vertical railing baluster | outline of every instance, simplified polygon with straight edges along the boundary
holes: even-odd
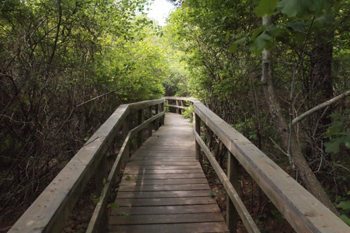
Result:
[[[154,126],[153,122],[152,124],[150,124],[147,130],[148,132],[148,137],[151,137],[152,136],[152,132],[154,128],[153,126]],[[154,107],[152,104],[151,107],[150,105],[148,109],[149,113],[149,117],[150,119],[153,115],[153,107]]]
[[[198,135],[200,135],[200,126],[201,121],[199,117],[196,113],[192,113],[194,114],[193,120],[194,118],[194,128]],[[201,150],[200,145],[196,142],[194,143],[196,144],[195,147],[196,159],[200,161],[201,161],[202,157],[201,159]]]
[[[155,114],[156,116],[159,112],[160,114],[161,108],[161,104],[157,104],[155,107]],[[159,119],[155,121],[155,130],[158,130],[160,126],[160,120]]]
[[[144,119],[144,109],[140,109],[139,111],[138,109],[138,116],[137,125],[139,125],[143,123]],[[143,142],[143,130],[142,130],[138,133],[137,138],[137,148],[141,146]]]
[[[180,113],[180,109],[176,107],[176,113],[179,114]],[[179,102],[176,98],[175,102],[177,103],[174,105],[179,106]]]
[[[238,162],[230,152],[228,152],[227,165],[227,176],[229,180],[239,195],[240,193],[240,186],[238,176],[239,178],[239,172],[238,170],[239,166]],[[230,232],[235,233],[237,228],[237,223],[239,219],[239,216],[232,202],[228,196],[226,196],[226,222]]]
[[[164,112],[165,110],[165,102],[164,102],[160,104],[160,108],[161,112]],[[165,118],[165,114],[161,119],[160,124],[163,125],[164,125]]]

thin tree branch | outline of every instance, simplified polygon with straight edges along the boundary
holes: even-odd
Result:
[[[300,115],[292,120],[292,125],[293,125],[304,119],[304,118],[313,113],[330,105],[350,95],[350,90],[347,91],[331,99],[316,106]]]
[[[75,108],[77,108],[88,103],[100,98],[115,92],[117,91],[111,91],[100,95],[88,100],[81,103],[75,106]]]

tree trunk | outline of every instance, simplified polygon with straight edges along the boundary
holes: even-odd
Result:
[[[283,146],[287,149],[290,145],[290,151],[292,158],[292,160],[296,167],[298,171],[303,184],[308,191],[309,191],[319,200],[326,206],[335,213],[338,213],[333,204],[328,197],[325,191],[309,166],[302,152],[301,146],[298,144],[297,136],[293,130],[289,131],[288,122],[283,115],[281,107],[275,95],[272,79],[271,56],[271,51],[264,49],[262,57],[262,80],[265,97],[269,107],[270,114],[271,114],[278,132],[282,140]],[[267,25],[271,24],[271,18],[266,16],[263,19],[263,25]]]

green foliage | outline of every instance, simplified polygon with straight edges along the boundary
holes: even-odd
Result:
[[[261,17],[265,15],[271,15],[274,11],[277,5],[278,1],[279,0],[261,0],[258,5],[255,9],[255,13],[259,16]]]
[[[350,197],[350,192],[348,192],[347,195],[346,195],[342,197],[338,197],[337,205],[336,206],[340,212],[340,217],[344,222],[350,226],[350,217],[349,219],[350,213],[350,202],[349,195]]]
[[[282,13],[288,15],[286,16],[293,17],[300,16],[308,14],[320,14],[324,10],[327,4],[327,0],[281,0],[281,1],[278,5]]]
[[[350,110],[346,110],[343,112],[337,112],[332,114],[332,123],[327,130],[325,136],[330,140],[325,144],[326,150],[326,152],[329,153],[335,154],[339,153],[341,146],[345,146],[346,148],[350,149],[350,121],[348,117],[350,113]]]
[[[191,105],[183,111],[182,114],[186,119],[190,119],[191,123],[193,121],[193,117],[194,109],[193,105]]]

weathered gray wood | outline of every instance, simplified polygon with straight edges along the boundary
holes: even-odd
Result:
[[[182,197],[211,197],[212,195],[211,191],[209,190],[194,190],[189,191],[149,191],[141,192],[143,191],[138,192],[130,191],[119,191],[118,196],[119,199],[124,198],[161,198]]]
[[[111,215],[123,215],[121,216],[130,215],[140,215],[157,214],[161,215],[170,214],[178,214],[199,213],[205,213],[220,212],[220,210],[217,204],[209,204],[207,205],[197,205],[175,206],[162,206],[140,207],[121,207],[113,209]]]
[[[191,124],[183,119],[182,116],[175,114],[168,114],[165,125],[161,128],[138,149],[125,168],[122,181],[117,189],[118,193],[115,202],[118,208],[113,209],[110,218],[110,229],[121,229],[126,224],[132,227],[136,224],[147,224],[145,232],[153,233],[152,228],[147,229],[147,227],[156,226],[161,223],[172,223],[165,229],[181,233],[181,229],[194,229],[190,227],[177,226],[177,223],[188,222],[193,224],[217,222],[223,225],[224,229],[223,233],[227,231],[223,218],[218,207],[199,163],[195,158],[194,141]],[[188,218],[180,217],[181,213],[196,214],[190,216],[199,216],[204,213],[216,213],[213,218],[209,219],[210,215],[206,215],[201,219],[197,217]],[[216,232],[215,225],[204,225],[214,227],[215,228],[207,228],[208,232]],[[156,214],[164,216],[156,219],[152,216]],[[133,227],[125,231],[132,231]],[[139,214],[147,215],[142,217]],[[180,214],[178,217],[173,214]]]
[[[167,165],[182,166],[182,165],[186,166],[191,166],[196,165],[196,162],[194,162],[187,160],[178,162],[173,160],[159,160],[155,161],[141,160],[131,160],[130,165],[135,165],[139,164],[146,165],[154,165],[152,166],[161,165]]]
[[[104,187],[101,194],[98,202],[95,207],[94,211],[91,218],[86,231],[88,233],[98,232],[102,230],[101,228],[100,230],[100,222],[101,222],[106,210],[107,204],[107,199],[110,193],[111,187],[112,182],[115,180],[116,176],[120,170],[122,163],[124,157],[127,156],[129,143],[130,137],[130,133],[129,133],[126,138],[119,153],[118,154],[116,159],[109,174]]]
[[[208,223],[194,223],[172,224],[157,224],[135,225],[124,225],[118,226],[112,225],[109,232],[122,233],[140,233],[151,232],[174,233],[210,233],[214,233],[218,232],[223,233],[227,232],[226,225],[222,222],[212,222]]]
[[[227,165],[227,175],[228,179],[233,186],[239,196],[240,196],[240,185],[238,177],[239,175],[238,169],[239,167],[238,161],[228,152]],[[229,196],[228,196],[226,200],[226,223],[231,233],[236,233],[237,229],[237,224],[239,219],[239,215],[236,210],[234,205]]]
[[[136,110],[145,108],[153,105],[165,103],[163,98],[158,100],[147,101],[126,105],[121,105],[108,119],[92,136],[70,161],[46,188],[19,219],[9,231],[11,233],[22,232],[20,233],[48,232],[53,233],[60,232],[64,226],[64,222],[73,208],[80,195],[83,191],[87,183],[94,174],[100,163],[105,156],[107,151],[115,141],[118,131],[131,110]]]
[[[141,199],[143,198],[133,199],[129,199],[123,198],[121,199],[117,198],[116,201],[117,204],[122,207],[145,206],[174,206],[181,205],[179,206],[190,205],[195,205],[210,204],[214,204],[217,202],[211,197],[178,197],[174,198],[149,198]]]
[[[226,191],[237,211],[240,216],[243,223],[247,231],[251,233],[260,233],[260,232],[255,223],[238,194],[228,178],[225,173],[222,169],[219,164],[216,160],[214,155],[211,152],[204,142],[196,132],[195,134],[195,138],[212,166],[221,182],[225,188]]]
[[[185,170],[197,169],[201,169],[201,167],[199,164],[184,166],[179,166],[173,165],[175,166],[169,165],[164,165],[164,164],[156,166],[140,164],[141,165],[131,165],[127,167],[124,171],[127,172],[128,170],[132,171],[133,170],[140,170],[144,171],[149,170],[182,170],[187,169]]]
[[[122,165],[122,161],[125,160],[124,158],[129,156],[129,146],[131,137],[136,134],[144,128],[149,126],[155,121],[163,116],[163,112],[152,117],[140,124],[140,125],[129,131],[119,152],[105,183],[105,185],[102,191],[98,202],[95,208],[87,228],[86,232],[91,233],[105,231],[105,229],[101,229],[101,227],[105,227],[107,225],[101,221],[106,217],[107,203],[108,199],[113,182],[116,178],[116,177],[119,172]]]
[[[159,104],[163,104],[165,100],[163,99],[157,99],[155,100],[147,100],[139,102],[133,103],[128,104],[128,105],[131,111],[132,110],[146,109],[147,107]]]
[[[119,187],[119,191],[180,191],[199,190],[209,190],[209,186],[206,184],[182,184],[180,185],[153,185],[133,186],[135,187],[127,186],[121,186]]]
[[[292,226],[296,232],[309,233],[313,233],[317,232],[324,233],[350,233],[350,227],[348,226],[319,201],[313,196],[254,145],[242,135],[205,106],[198,101],[193,101],[195,112],[208,127],[215,133],[228,149],[236,158],[244,169],[246,170]]]
[[[192,173],[190,174],[156,174],[144,175],[141,177],[137,175],[127,175],[127,174],[121,179],[142,180],[147,179],[149,180],[164,179],[168,179],[172,178],[177,179],[189,178],[187,179],[198,178],[205,178],[205,177],[204,173]]]
[[[94,134],[54,179],[45,189],[8,232],[13,233],[56,232],[60,232],[64,225],[62,222],[68,217],[65,213],[70,212],[90,178],[96,170],[98,165],[117,132],[117,128],[119,128],[129,112],[128,105],[121,105],[110,117]]]
[[[200,130],[201,124],[200,119],[197,114],[193,113],[194,117],[193,116],[194,120],[194,128],[195,132],[199,135],[202,135],[200,134]],[[197,141],[196,142],[195,147],[196,155],[196,159],[200,161],[202,160],[201,156],[201,152],[200,147]]]
[[[144,121],[144,109],[139,109],[137,112],[138,125],[142,124]],[[143,135],[142,129],[137,135],[137,147],[140,147],[142,144],[144,140]]]
[[[197,213],[193,214],[183,214],[161,215],[144,215],[126,216],[122,216],[117,218],[115,217],[110,219],[110,225],[124,225],[147,224],[163,224],[186,223],[191,223],[196,222],[194,223],[207,222],[223,222],[223,216],[219,213]]]

